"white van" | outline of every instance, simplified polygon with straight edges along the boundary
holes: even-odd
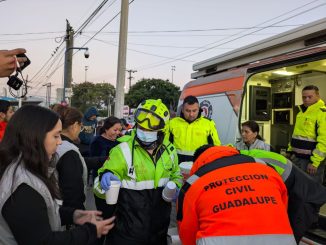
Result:
[[[316,85],[319,89],[322,100],[326,101],[326,18],[320,20],[272,37],[192,65],[194,72],[191,76],[193,80],[186,84],[181,94],[179,102],[179,107],[186,96],[193,95],[197,97],[203,110],[205,116],[214,120],[222,144],[235,143],[240,137],[240,127],[242,122],[249,120],[254,120],[260,125],[260,134],[265,140],[269,144],[278,152],[286,149],[292,135],[296,116],[296,106],[302,104],[301,91],[306,85]],[[301,244],[326,244],[326,232],[322,230],[313,230],[301,242]],[[324,230],[326,227],[326,210],[320,214],[324,219]]]

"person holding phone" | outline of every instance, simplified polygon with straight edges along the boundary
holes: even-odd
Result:
[[[16,57],[22,54],[26,53],[26,50],[22,48],[16,48],[18,49],[8,50],[0,50],[0,77],[7,77],[11,75],[12,73],[16,71],[17,67],[17,62],[20,64],[22,64],[28,60],[26,56],[20,57]]]

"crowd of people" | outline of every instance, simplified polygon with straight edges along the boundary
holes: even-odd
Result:
[[[237,142],[225,142],[235,146],[222,146],[214,121],[202,116],[198,99],[191,95],[184,98],[180,115],[171,119],[169,110],[161,99],[147,99],[141,102],[134,113],[135,124],[132,129],[124,120],[112,116],[105,119],[98,128],[98,110],[92,106],[83,114],[74,107],[58,104],[49,108],[33,105],[23,106],[15,112],[9,102],[0,100],[0,244],[128,244],[143,245],[166,244],[172,206],[170,202],[162,198],[162,192],[168,182],[173,182],[176,187],[173,200],[177,200],[177,219],[180,238],[184,245],[199,244],[297,244],[308,229],[317,219],[320,206],[326,203],[326,188],[322,186],[326,153],[326,106],[319,96],[318,88],[311,85],[302,90],[303,105],[300,106],[292,138],[286,156],[273,152],[273,147],[266,143],[259,134],[259,126],[254,120],[241,123],[241,140]],[[22,49],[0,52],[0,77],[7,77],[16,70],[18,60],[14,55],[26,52]],[[106,203],[105,194],[111,187],[112,181],[119,181],[121,185],[117,203],[111,206]],[[86,210],[85,204],[88,180],[91,178],[97,210]],[[193,162],[189,178],[184,181],[179,166],[180,162]]]

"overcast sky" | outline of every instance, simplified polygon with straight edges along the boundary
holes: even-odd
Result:
[[[326,17],[326,0],[246,0],[138,0],[130,1],[129,10],[129,27],[127,61],[126,69],[138,70],[133,76],[132,84],[142,78],[158,78],[172,80],[172,72],[171,67],[175,66],[173,77],[174,83],[182,88],[190,79],[193,64],[231,50],[280,33],[310,22]],[[53,86],[52,95],[55,98],[55,88],[63,86],[64,43],[62,44],[66,26],[66,18],[77,31],[83,23],[100,4],[103,0],[0,0],[0,49],[10,49],[20,47],[26,48],[28,56],[32,63],[24,72],[31,81],[28,95],[45,96],[45,89],[42,85],[50,81]],[[75,36],[74,47],[89,47],[90,59],[85,59],[82,50],[73,56],[73,83],[85,82],[85,66],[88,66],[87,75],[87,81],[98,82],[109,82],[115,86],[116,82],[118,50],[120,12],[121,0],[109,0],[103,8],[83,30],[81,34]],[[0,79],[0,88],[6,87],[6,79]],[[104,29],[92,38],[105,25]],[[128,88],[128,82],[126,82],[126,92]],[[55,54],[56,47],[60,47]]]

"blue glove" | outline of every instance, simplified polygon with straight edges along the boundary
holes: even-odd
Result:
[[[105,191],[109,190],[111,185],[111,181],[113,180],[120,181],[119,178],[112,173],[110,172],[106,172],[108,173],[103,174],[100,184],[101,184],[101,188]]]
[[[172,200],[174,202],[176,202],[178,198],[180,190],[177,186],[175,194]]]

